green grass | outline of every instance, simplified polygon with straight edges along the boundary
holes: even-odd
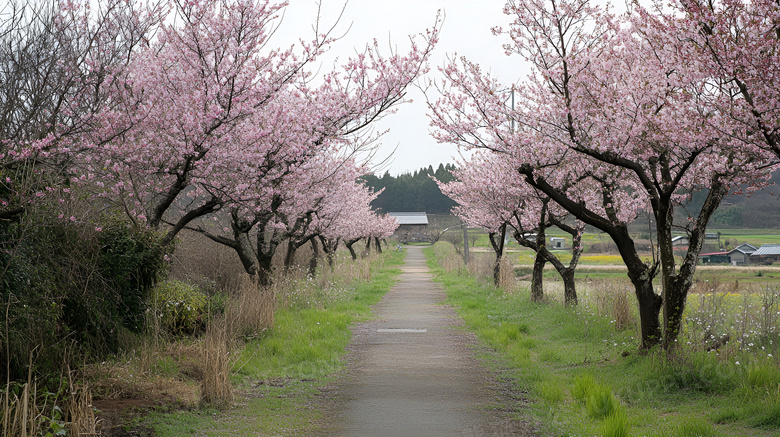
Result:
[[[233,369],[233,383],[243,395],[238,401],[238,406],[227,411],[201,410],[165,414],[157,413],[150,416],[150,425],[158,437],[189,435],[220,436],[255,436],[260,435],[299,436],[322,414],[309,405],[320,387],[324,386],[344,366],[343,357],[351,336],[350,326],[369,317],[371,305],[376,304],[395,282],[400,270],[398,266],[403,263],[404,252],[385,251],[383,263],[372,266],[371,281],[354,284],[354,290],[341,299],[327,301],[320,308],[284,308],[277,311],[275,327],[263,337],[248,343],[237,359]]]
[[[448,256],[444,244],[426,250],[429,264],[448,295],[448,303],[456,307],[466,324],[492,353],[487,354],[486,363],[492,366],[531,402],[529,407],[517,406],[520,421],[532,418],[542,429],[544,435],[583,436],[648,436],[665,437],[677,435],[754,436],[775,436],[780,434],[780,385],[773,385],[776,377],[771,368],[779,365],[777,358],[764,355],[765,363],[752,353],[692,351],[682,347],[672,356],[656,350],[639,354],[637,334],[632,330],[619,332],[614,329],[609,316],[599,316],[585,306],[566,308],[555,303],[531,303],[526,290],[511,295],[495,288],[488,281],[444,272],[436,262],[436,256]]]

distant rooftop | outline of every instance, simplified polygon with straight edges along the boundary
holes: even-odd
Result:
[[[754,252],[750,256],[765,256],[780,255],[780,244],[764,244]]]
[[[387,214],[398,219],[399,225],[425,225],[429,224],[427,214],[424,212],[390,212]]]

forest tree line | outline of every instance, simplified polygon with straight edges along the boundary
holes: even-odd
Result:
[[[373,208],[382,212],[426,212],[430,214],[450,214],[451,208],[457,204],[442,193],[433,178],[445,183],[453,180],[452,171],[456,167],[451,164],[439,164],[436,170],[431,166],[421,168],[410,173],[406,173],[396,176],[391,176],[387,171],[380,177],[370,174],[363,177],[367,186],[376,191],[383,190],[371,204]]]
[[[363,177],[368,187],[376,191],[385,189],[370,205],[381,212],[398,212],[423,211],[429,214],[450,214],[452,207],[458,204],[443,194],[433,179],[446,183],[454,179],[451,172],[456,168],[453,164],[439,164],[435,171],[433,166],[423,167],[418,170],[393,176],[387,171],[380,177],[374,174],[370,174]],[[780,228],[780,175],[776,172],[769,181],[769,186],[748,196],[735,194],[726,197],[712,218],[711,227],[744,228]],[[692,212],[698,211],[706,196],[706,190],[694,194],[686,208]]]

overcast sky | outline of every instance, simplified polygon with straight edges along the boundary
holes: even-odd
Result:
[[[501,47],[506,38],[492,35],[490,28],[497,25],[506,26],[509,21],[502,11],[505,0],[380,0],[352,0],[347,3],[336,34],[348,33],[336,45],[330,53],[343,59],[377,38],[381,48],[387,48],[391,42],[403,53],[408,47],[408,35],[420,33],[434,25],[437,11],[443,11],[445,18],[439,41],[432,58],[429,78],[437,78],[439,74],[437,68],[443,65],[448,56],[464,56],[477,63],[509,85],[527,74],[521,61],[517,56],[507,57]],[[424,96],[416,87],[408,93],[413,102],[399,106],[396,114],[388,116],[378,124],[378,129],[390,131],[383,137],[380,155],[382,159],[397,148],[389,164],[383,168],[395,175],[430,165],[451,162],[458,152],[454,146],[439,144],[431,137]],[[295,36],[310,38],[312,25],[317,15],[317,2],[313,0],[290,0],[290,4],[286,9],[284,19],[276,37],[283,41]],[[344,6],[343,0],[321,0],[322,24],[332,25]],[[323,69],[333,63],[326,60]]]

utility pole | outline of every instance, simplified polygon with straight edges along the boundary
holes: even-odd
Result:
[[[469,249],[468,234],[468,230],[467,226],[465,222],[463,222],[462,225],[463,234],[464,246],[464,261],[467,266],[469,263]]]

